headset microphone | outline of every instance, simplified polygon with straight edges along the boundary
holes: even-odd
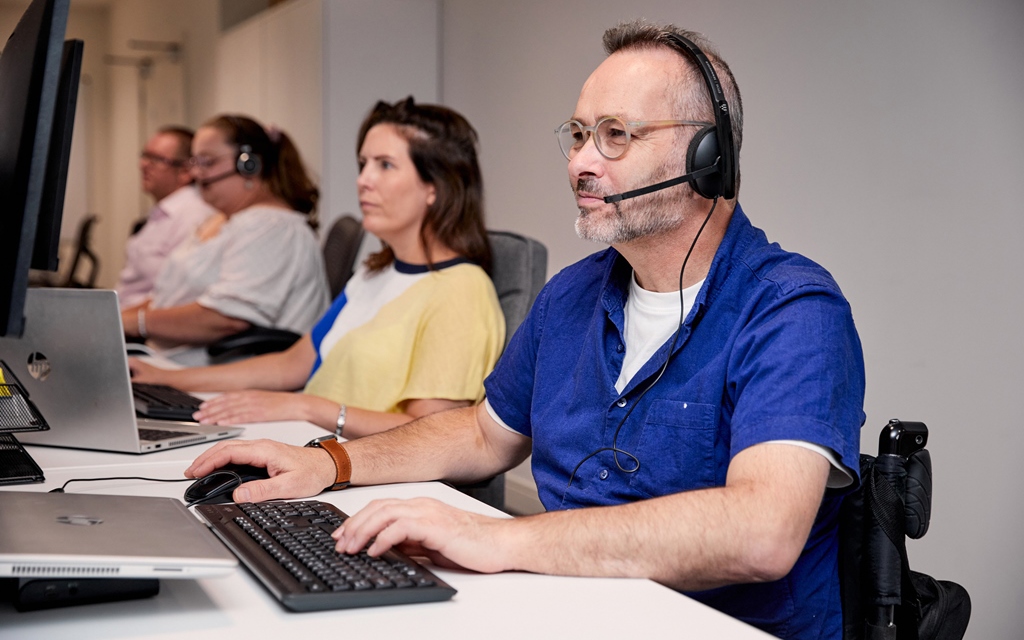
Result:
[[[195,181],[202,187],[206,187],[227,178],[237,174],[236,170],[233,169],[227,172],[208,178]]]
[[[689,183],[695,185],[696,180],[719,172],[718,163],[717,159],[714,165],[702,168],[679,177],[668,180],[638,189],[629,191],[614,195],[602,197],[605,203],[616,203],[623,200],[651,193],[674,186],[685,183]]]

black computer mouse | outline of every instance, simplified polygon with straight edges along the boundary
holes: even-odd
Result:
[[[247,465],[235,464],[228,464],[197,480],[186,489],[184,496],[186,503],[190,505],[200,503],[224,503],[232,501],[232,493],[237,486],[246,482],[268,478],[269,474],[265,468]]]

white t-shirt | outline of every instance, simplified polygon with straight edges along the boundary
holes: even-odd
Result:
[[[689,313],[704,282],[703,280],[683,290],[683,313],[680,314],[679,292],[655,292],[646,290],[639,286],[634,276],[630,278],[630,288],[624,311],[625,351],[623,365],[615,385],[616,391],[621,393],[631,379],[680,326],[680,322]]]

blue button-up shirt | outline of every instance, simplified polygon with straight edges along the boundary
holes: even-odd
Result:
[[[802,440],[832,449],[853,477],[857,477],[864,385],[863,356],[848,304],[829,272],[813,262],[770,243],[737,206],[695,304],[686,319],[662,379],[645,392],[669,355],[670,339],[649,359],[619,395],[614,388],[624,357],[624,309],[632,268],[613,248],[597,253],[563,270],[547,284],[485,384],[488,403],[505,425],[533,439],[533,471],[542,503],[549,510],[624,503],[700,488],[724,486],[730,459],[748,446],[775,440]],[[837,557],[837,517],[840,495],[829,491],[802,555],[787,578],[767,584],[730,586],[689,595],[783,638],[841,637]],[[628,455],[607,450],[613,445]]]

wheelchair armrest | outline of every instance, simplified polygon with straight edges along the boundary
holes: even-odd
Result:
[[[221,339],[208,345],[207,350],[211,363],[220,363],[240,358],[285,350],[294,344],[302,336],[287,330],[253,326],[248,329]]]

